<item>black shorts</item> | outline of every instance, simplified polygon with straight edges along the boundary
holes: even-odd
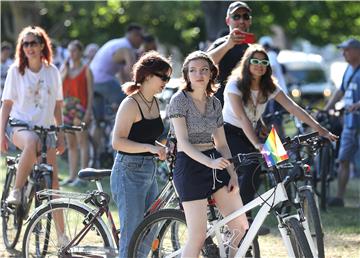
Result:
[[[213,170],[210,168],[194,160],[187,155],[183,152],[178,152],[176,156],[176,161],[174,171],[174,180],[175,186],[179,196],[181,202],[206,199],[218,190],[224,186],[228,185],[230,178],[227,170],[216,170],[215,178],[213,175]],[[206,151],[202,152],[204,154],[208,156],[215,155],[215,159],[222,156],[214,149]]]

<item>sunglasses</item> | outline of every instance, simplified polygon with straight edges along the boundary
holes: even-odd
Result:
[[[251,18],[250,14],[248,13],[246,13],[242,15],[240,14],[235,14],[231,16],[232,19],[236,21],[241,19],[242,18],[244,20],[250,20]]]
[[[166,82],[170,82],[168,81],[172,78],[171,77],[164,74],[154,73],[153,74],[158,77],[163,81]]]
[[[257,65],[267,66],[271,63],[267,60],[251,59],[250,59],[250,64]]]
[[[24,41],[22,44],[24,48],[33,47],[37,46],[39,43],[40,42],[34,41]]]

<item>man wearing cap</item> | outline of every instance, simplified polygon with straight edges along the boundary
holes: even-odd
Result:
[[[236,31],[248,32],[251,24],[251,9],[247,4],[243,2],[238,1],[230,4],[227,11],[227,15],[225,21],[229,28],[230,33],[223,37],[219,38],[211,45],[207,51],[214,61],[219,67],[219,73],[218,80],[221,86],[215,95],[221,102],[223,105],[223,94],[226,83],[228,77],[231,73],[233,69],[241,59],[244,53],[248,46],[244,41],[245,37],[241,34],[237,34]]]
[[[325,107],[325,111],[333,108],[336,102],[343,98],[345,107],[344,124],[342,133],[338,158],[339,162],[338,187],[337,197],[333,198],[329,201],[329,206],[344,206],[344,196],[349,176],[349,167],[350,161],[354,160],[354,156],[360,148],[360,41],[354,39],[350,39],[337,46],[343,50],[343,55],[347,63],[349,64],[344,74],[341,86],[333,95]]]

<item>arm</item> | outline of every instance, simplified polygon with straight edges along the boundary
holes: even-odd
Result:
[[[117,76],[121,85],[128,81],[131,81],[132,71],[132,67],[134,64],[136,60],[135,56],[131,49],[126,48],[122,48],[120,49],[114,53],[113,57],[113,61],[116,63],[122,63],[126,64],[122,67],[121,67],[117,74]]]
[[[8,149],[8,142],[5,133],[6,126],[9,118],[10,113],[12,108],[13,102],[10,100],[4,100],[0,109],[0,153],[6,153]]]
[[[236,116],[241,125],[242,128],[245,134],[249,140],[253,145],[255,148],[260,150],[262,146],[249,119],[246,114],[244,108],[243,100],[242,100],[241,96],[232,93],[228,93],[230,102],[231,107],[232,106]]]
[[[176,137],[177,141],[178,150],[184,151],[190,157],[200,163],[211,168],[218,169],[223,169],[230,165],[230,162],[224,158],[212,159],[201,152],[194,147],[190,142],[188,138],[188,133],[185,118],[183,117],[178,117],[170,119],[174,127]]]
[[[328,130],[323,127],[313,118],[304,110],[299,106],[291,99],[281,91],[275,96],[275,100],[283,106],[287,111],[295,116],[308,125],[314,130],[319,132],[319,135],[323,136],[327,138],[332,141],[337,140],[338,137],[329,132]]]
[[[87,104],[84,120],[87,125],[90,121],[92,112],[93,94],[93,78],[91,70],[87,67],[86,70],[86,74],[87,92]]]
[[[228,51],[233,48],[236,44],[240,44],[244,42],[245,36],[242,34],[238,34],[234,32],[239,29],[236,29],[231,31],[231,32],[228,36],[225,42],[218,46],[214,48],[210,47],[208,51],[207,50],[208,53],[215,63],[215,64],[219,64],[221,60]]]
[[[63,101],[61,100],[57,100],[55,106],[54,114],[55,120],[55,125],[58,126],[62,125],[63,123],[63,118],[62,111]],[[57,154],[61,155],[65,150],[65,145],[64,132],[60,131],[57,135],[58,139],[57,146]]]
[[[337,89],[333,95],[332,95],[330,99],[327,103],[324,109],[324,110],[328,110],[334,107],[334,106],[337,102],[341,100],[341,99],[344,95],[344,92],[342,90],[338,89]]]
[[[130,153],[139,153],[148,152],[159,155],[160,159],[164,156],[165,150],[162,146],[157,146],[150,144],[146,144],[133,141],[128,139],[131,128],[133,124],[136,120],[137,116],[140,117],[137,104],[131,98],[127,98],[121,103],[117,112],[115,122],[115,126],[113,132],[112,146],[115,150]]]
[[[215,130],[213,137],[217,151],[225,158],[230,158],[232,157],[231,152],[229,148],[227,143],[223,125]],[[227,170],[230,176],[236,176],[237,179],[237,175],[234,169],[234,166],[231,164],[228,168],[227,166]]]

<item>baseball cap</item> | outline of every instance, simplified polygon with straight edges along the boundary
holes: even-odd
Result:
[[[228,8],[227,11],[227,16],[230,16],[230,14],[233,14],[236,10],[240,8],[244,8],[248,10],[250,12],[252,11],[250,7],[244,2],[238,1],[231,3]]]
[[[337,48],[360,48],[360,41],[359,41],[355,39],[351,38],[352,39],[349,39],[345,41],[338,45],[337,44]]]

